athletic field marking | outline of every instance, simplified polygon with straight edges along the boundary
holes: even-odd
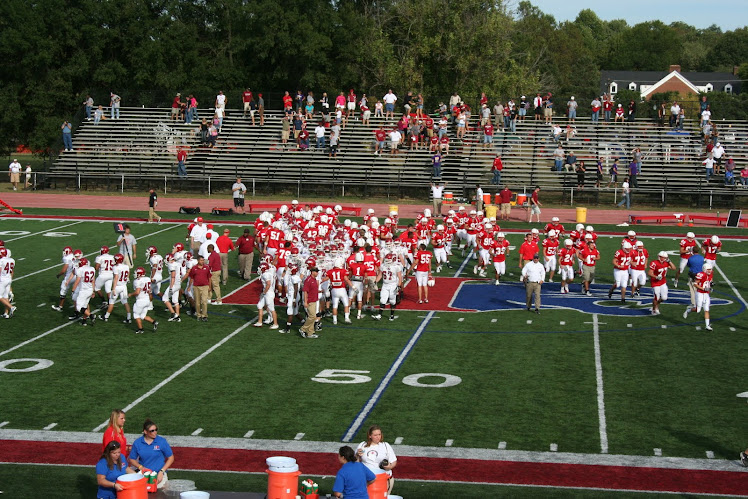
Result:
[[[18,261],[23,261],[27,258],[23,257],[18,259],[16,260]]]
[[[59,264],[42,269],[19,277],[12,279],[16,281],[27,278],[49,270],[62,267],[60,262]],[[137,239],[142,239],[170,230],[177,226],[173,226],[165,229],[141,236]],[[89,257],[94,255],[98,255],[101,251],[94,251],[94,252],[84,255],[85,257]],[[51,259],[47,259],[43,261],[48,261]]]
[[[434,315],[436,311],[430,311],[420,324],[417,329],[399,355],[373,393],[350,426],[343,438],[343,442],[350,442],[362,425],[388,385],[413,348]]]
[[[462,272],[473,254],[473,253],[472,249],[467,256],[458,269],[454,276],[455,278],[459,277]]]
[[[458,322],[462,322],[464,321],[464,317],[460,317],[459,319],[458,317]]]
[[[553,452],[557,452],[558,448],[558,445],[555,443],[551,443],[550,446],[550,451]]]
[[[498,449],[503,450],[507,449],[506,448],[506,443],[507,442],[503,441],[498,444]]]
[[[731,327],[728,329],[732,332],[735,332],[736,330],[736,328],[732,327]]]
[[[200,434],[203,430],[203,428],[198,428],[190,434],[193,436],[196,436]]]
[[[42,303],[38,305],[37,304],[37,308],[40,308],[45,306],[46,304],[47,303]]]
[[[660,457],[658,456],[662,456],[662,449],[660,448],[654,448],[653,451],[654,451],[654,455]]]
[[[633,324],[627,324],[628,329],[629,328],[632,328],[633,326]]]
[[[496,320],[495,318],[491,320],[491,323],[495,323],[497,322],[497,318]]]
[[[698,331],[701,331],[702,327],[701,329],[701,326],[697,326],[694,328]]]
[[[251,438],[255,431],[253,430],[249,430],[244,436],[243,438]]]
[[[225,295],[223,295],[222,300],[224,300],[228,297],[236,293],[242,289],[250,285],[259,279],[259,275],[253,279],[245,283],[231,292]]]
[[[423,315],[420,315],[416,317],[420,318],[424,318],[427,316]],[[438,319],[441,317],[437,316],[433,316],[435,317],[432,317],[432,319]],[[396,317],[398,317],[397,315]]]
[[[593,313],[593,333],[597,390],[597,398],[599,425],[599,433],[600,437],[601,453],[608,454],[608,444],[604,397],[603,376],[601,357],[599,331],[598,315]]]
[[[39,232],[28,234],[10,239],[6,240],[6,242],[11,242],[25,238],[34,236],[42,234],[49,232],[53,232],[63,228],[82,223],[79,221],[53,228],[47,229]]]
[[[295,437],[294,436],[294,440],[302,440],[305,435],[305,433],[297,433]]]
[[[670,469],[727,471],[742,473],[747,472],[736,459],[719,459],[668,457],[664,459],[652,456],[588,453],[522,451],[481,448],[444,447],[401,445],[398,449],[398,455],[404,456],[480,460],[546,463],[602,465]],[[273,452],[304,452],[327,453],[332,455],[340,448],[340,441],[308,441],[231,438],[221,437],[194,437],[187,435],[161,435],[166,437],[172,447],[254,450]],[[52,431],[0,428],[0,440],[87,443],[101,445],[101,434],[92,432]],[[133,440],[139,434],[132,434]]]
[[[667,329],[668,326],[664,324],[662,325],[661,326],[662,329]]]
[[[560,322],[559,324],[563,326],[564,325],[566,325],[566,322],[564,321],[560,321]]]
[[[45,430],[50,430],[56,426],[57,426],[57,423],[52,423],[43,428]]]
[[[454,441],[453,439],[447,439],[445,443],[446,448],[447,447],[451,447],[453,445]]]
[[[47,258],[42,261],[44,262],[51,261],[51,258]]]
[[[533,321],[531,320],[527,320],[526,322],[529,326],[530,323],[531,325]]]
[[[398,445],[402,444],[403,440],[403,437],[398,437],[394,440],[394,444],[397,445]]]
[[[0,428],[2,428],[2,427],[7,425],[8,423],[9,425],[9,421],[5,421],[1,423],[0,424]]]
[[[231,314],[237,312],[237,310],[235,309],[230,310],[228,313]]]
[[[164,386],[218,348],[256,321],[256,317],[247,322],[230,333],[218,342],[201,354],[159,383],[150,390],[124,408],[122,412],[127,412],[152,395]],[[92,430],[92,432],[97,432],[104,428],[108,425],[109,420],[107,420]]]
[[[712,451],[706,451],[706,457],[709,459],[714,459],[714,452]]]
[[[59,330],[72,324],[77,323],[74,321],[72,322],[67,322],[63,324],[34,337],[19,344],[4,351],[0,352],[0,356],[2,356],[13,351],[33,342],[46,336]]]

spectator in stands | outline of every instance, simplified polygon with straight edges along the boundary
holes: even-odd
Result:
[[[570,122],[574,122],[576,118],[577,112],[578,103],[576,101],[574,96],[571,96],[569,101],[567,102],[568,114],[568,118]]]
[[[748,165],[745,165],[741,171],[740,179],[743,187],[748,187]]]
[[[329,157],[334,158],[337,156],[339,144],[339,132],[332,132],[330,138],[330,146]]]
[[[219,107],[215,109],[215,113],[213,122],[216,127],[220,133],[222,130],[222,126],[225,114],[225,110],[223,107]]]
[[[577,177],[577,187],[580,191],[584,189],[585,177],[586,168],[585,167],[584,161],[579,161],[577,165],[575,170]]]
[[[391,131],[389,135],[391,144],[391,154],[397,154],[399,145],[402,139],[402,135],[399,129],[396,128]]]
[[[658,110],[658,122],[660,126],[664,127],[668,112],[666,103],[662,102],[659,107]]]
[[[501,174],[503,169],[503,165],[500,153],[497,153],[495,159],[494,157],[493,163],[491,169],[492,174],[493,172],[493,177],[490,183],[494,185],[499,185],[501,181]]]
[[[90,121],[91,119],[92,110],[94,105],[94,101],[92,97],[88,94],[85,101],[83,103],[84,108],[86,116],[86,120]]]
[[[387,133],[384,129],[384,125],[380,123],[380,127],[374,131],[375,137],[375,155],[379,155],[384,151],[384,147],[387,136]]]
[[[200,129],[200,139],[202,145],[207,145],[210,139],[209,136],[209,124],[206,118],[203,118],[201,122]]]
[[[288,142],[289,137],[291,125],[289,121],[288,115],[284,115],[281,121],[281,144],[285,146]]]
[[[705,109],[701,112],[701,124],[702,128],[704,126],[710,121],[711,117],[711,112],[710,107],[708,104]]]
[[[397,100],[397,96],[393,93],[391,89],[389,89],[387,94],[383,98],[384,103],[385,107],[385,119],[389,117],[390,118],[394,119],[394,112],[395,104]]]
[[[559,143],[557,147],[554,151],[554,167],[555,171],[560,172],[563,170],[564,161],[565,155],[564,149],[562,147]]]
[[[551,135],[554,140],[558,143],[560,148],[560,143],[563,131],[560,126],[556,123],[552,123],[551,126],[552,130],[551,131]]]
[[[637,167],[637,174],[640,174],[642,171],[642,157],[641,148],[637,147],[633,149],[632,154],[632,158],[634,163],[636,163]]]
[[[735,166],[734,160],[729,155],[725,165],[725,185],[735,185],[735,178],[734,174]]]
[[[73,151],[72,138],[72,124],[66,120],[61,127],[63,144],[66,151]]]
[[[519,121],[524,121],[527,111],[527,106],[528,102],[526,96],[522,95],[520,99],[519,107],[518,112],[518,117]]]
[[[574,152],[575,151],[569,151],[568,155],[566,157],[566,162],[565,169],[567,172],[571,172],[576,170],[577,164],[577,158]]]
[[[484,141],[483,148],[488,149],[492,148],[493,136],[494,130],[493,125],[489,119],[487,119],[483,127],[483,136],[484,134],[483,143]],[[486,106],[485,109],[489,109]]]
[[[309,137],[309,133],[306,127],[306,124],[302,124],[302,129],[299,134],[299,140],[298,145],[299,149],[305,151],[309,149],[310,142]]]
[[[219,135],[219,130],[215,123],[211,123],[209,126],[208,130],[209,134],[208,141],[209,139],[209,144],[211,148],[215,146],[217,141],[218,133]]]
[[[638,176],[640,172],[639,167],[639,163],[632,160],[629,166],[629,180],[632,187],[638,188]]]
[[[384,108],[382,100],[378,100],[375,104],[375,118],[383,118],[384,116],[384,112],[383,114]]]
[[[264,98],[262,93],[258,93],[258,101],[257,108],[259,116],[260,122],[260,126],[264,126],[265,120],[264,114],[265,110]]]
[[[599,120],[600,111],[602,106],[602,104],[598,97],[594,97],[591,103],[591,122],[597,124]]]
[[[243,118],[246,118],[250,110],[250,104],[253,100],[253,95],[251,90],[248,86],[242,93],[243,111]]]
[[[684,128],[685,116],[685,109],[681,108],[678,116],[676,125],[675,129],[678,130],[683,130]]]
[[[504,112],[504,108],[503,104],[499,101],[493,106],[494,121],[495,129],[503,131],[503,127],[504,119],[503,121]]]
[[[185,124],[192,124],[193,120],[197,118],[197,101],[193,94],[189,94],[186,103],[187,108],[185,116]]]
[[[99,105],[95,112],[94,113],[94,125],[98,125],[99,122],[106,119],[105,113],[102,105]]]
[[[533,99],[534,120],[539,121],[542,119],[543,109],[542,110],[543,104],[543,99],[539,91]]]
[[[449,152],[450,141],[449,137],[445,133],[439,140],[440,147],[443,155],[447,155]]]
[[[632,98],[629,103],[628,108],[627,121],[630,122],[634,122],[636,118],[636,104],[634,100]]]
[[[173,100],[171,108],[171,119],[173,122],[177,121],[182,104],[181,97],[181,93],[177,93]]]
[[[363,96],[359,103],[360,110],[362,115],[362,125],[369,126],[370,122],[371,111],[368,104],[365,93]]]
[[[110,96],[111,118],[116,120],[120,118],[120,110],[121,100],[120,96],[110,91]]]
[[[604,172],[602,159],[598,156],[596,163],[596,179],[595,186],[598,190],[601,186],[601,182],[603,181],[603,174]]]
[[[516,133],[516,128],[518,113],[516,106],[512,105],[511,107],[510,105],[509,120],[509,128],[512,133]]]
[[[441,178],[441,174],[442,158],[443,160],[441,153],[437,150],[431,159],[433,171],[432,169],[432,176],[435,178]]]
[[[614,120],[615,123],[619,122],[623,123],[625,118],[624,111],[622,105],[623,104],[618,104],[616,108]]]
[[[405,97],[404,102],[404,106],[405,114],[409,115],[411,114],[411,110],[415,107],[416,103],[415,102],[415,97],[412,91],[408,91]]]
[[[677,118],[680,113],[680,107],[677,102],[678,101],[673,101],[673,102],[670,108],[670,114],[669,123],[670,127],[674,127],[677,121]]]
[[[700,113],[702,113],[707,109],[708,109],[710,105],[705,94],[701,97],[700,104]]]
[[[630,209],[630,188],[629,179],[627,176],[622,183],[622,197],[621,201],[616,205],[621,208],[625,203],[626,209]]]
[[[607,186],[609,188],[612,184],[614,188],[617,187],[618,165],[618,158],[614,158],[613,163],[609,169],[610,180]]]
[[[703,125],[701,132],[702,138],[705,145],[710,143],[713,126],[711,121],[708,121],[707,123]]]
[[[702,163],[705,167],[705,173],[706,179],[708,182],[713,175],[714,173],[714,160],[712,157],[708,156],[707,157]]]
[[[715,162],[715,173],[718,174],[720,173],[725,151],[724,147],[722,146],[720,142],[717,142],[712,150],[712,156]]]
[[[310,120],[312,120],[314,116],[314,99],[312,93],[310,92],[307,96],[307,100],[305,105],[304,108],[305,115],[305,119]],[[311,96],[311,102],[308,100]]]
[[[481,112],[481,118],[480,123],[483,128],[487,123],[491,123],[490,122],[491,111],[487,104],[483,104],[481,107],[480,114]]]
[[[320,121],[315,128],[315,134],[316,140],[315,149],[319,151],[319,150],[324,151],[325,147],[325,134],[326,130],[323,124]]]
[[[553,102],[552,93],[549,91],[544,99],[544,116],[546,124],[552,121],[554,103]]]
[[[565,134],[567,142],[574,138],[577,134],[576,127],[570,124],[568,124],[566,128]]]
[[[607,93],[603,95],[603,99],[602,104],[604,120],[606,123],[611,121],[612,114],[614,106],[614,102],[611,96],[610,97]]]

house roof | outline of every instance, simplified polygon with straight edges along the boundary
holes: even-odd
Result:
[[[602,70],[601,75],[600,88],[601,92],[607,92],[610,82],[616,82],[620,88],[628,88],[629,83],[634,82],[639,86],[643,84],[648,85],[654,85],[671,73],[668,71],[622,71]],[[695,86],[703,86],[710,82],[713,86],[715,91],[723,91],[724,87],[728,83],[732,85],[733,93],[740,93],[741,89],[741,81],[738,76],[728,72],[683,72],[679,74],[686,80]]]

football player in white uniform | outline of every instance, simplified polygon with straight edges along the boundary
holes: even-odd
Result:
[[[151,269],[151,290],[152,294],[161,298],[162,298],[162,294],[160,290],[163,277],[164,260],[162,256],[158,254],[158,249],[154,246],[149,246],[146,251],[146,257]]]
[[[399,292],[403,284],[403,268],[396,260],[393,254],[388,254],[378,272],[377,278],[377,282],[381,279],[383,284],[380,293],[380,305],[378,313],[372,316],[373,319],[378,320],[382,319],[382,314],[387,304],[390,304],[390,321],[394,321],[395,317],[395,310]]]
[[[123,322],[127,324],[131,323],[131,309],[128,300],[128,295],[127,286],[129,281],[130,269],[124,262],[124,255],[119,253],[114,256],[115,260],[115,266],[113,272],[113,287],[109,297],[109,304],[106,312],[103,316],[99,316],[99,319],[107,322],[116,303],[119,298],[120,303],[124,305],[127,315]]]
[[[188,311],[188,315],[193,315],[196,311],[194,294],[193,283],[192,279],[189,275],[191,269],[198,264],[197,259],[194,259],[192,252],[185,252],[183,256],[181,267],[181,280],[187,280],[187,283],[184,289],[183,295],[185,299],[185,307],[188,303],[192,309]]]
[[[82,257],[79,261],[78,268],[75,272],[75,279],[72,287],[73,295],[76,301],[74,314],[68,318],[72,320],[80,319],[81,326],[88,326],[87,319],[91,318],[91,324],[95,323],[95,317],[90,314],[89,303],[94,291],[94,285],[96,280],[94,268],[89,265],[88,259]]]
[[[146,314],[152,308],[151,303],[153,298],[152,291],[152,283],[150,277],[146,276],[146,270],[142,267],[138,267],[135,271],[135,279],[133,283],[134,291],[127,296],[135,296],[136,300],[133,309],[133,314],[137,327],[136,334],[144,333],[142,321],[144,320],[152,324],[154,333],[157,330],[159,323]]]
[[[165,258],[169,278],[167,288],[163,295],[163,300],[170,314],[169,322],[181,322],[179,297],[181,285],[181,264],[176,261],[173,254],[169,253]]]
[[[97,276],[94,286],[94,292],[102,299],[101,308],[104,309],[108,306],[108,297],[112,290],[113,272],[115,264],[114,256],[110,254],[108,246],[102,246],[100,250],[100,255],[96,257],[94,268]]]
[[[294,317],[297,317],[303,324],[304,320],[301,316],[299,308],[301,285],[301,279],[299,266],[295,263],[291,263],[287,265],[283,278],[284,280],[284,287],[286,291],[287,305],[287,317],[286,328],[279,331],[281,333],[287,333],[291,332],[291,327]]]
[[[10,300],[12,280],[14,275],[15,262],[14,259],[9,256],[6,247],[0,247],[0,302],[5,308],[5,312],[1,317],[8,319],[12,317],[16,310],[16,307],[12,305]]]
[[[59,297],[60,297],[58,305],[52,305],[52,310],[61,311],[64,304],[67,293],[72,283],[70,282],[71,276],[75,270],[73,250],[70,246],[66,246],[63,250],[62,255],[62,265],[61,269],[56,276],[58,278],[62,277],[62,284],[61,282]]]
[[[277,314],[274,307],[276,274],[274,268],[268,263],[264,262],[260,264],[259,270],[262,289],[259,300],[257,305],[258,309],[258,319],[254,326],[257,327],[262,327],[264,310],[267,309],[268,313],[272,318],[272,324],[269,329],[280,329],[277,320]]]

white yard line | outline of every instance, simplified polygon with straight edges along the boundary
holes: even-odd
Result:
[[[53,232],[58,230],[64,228],[81,223],[81,221],[75,222],[56,227],[33,233],[25,235],[12,238],[5,241],[6,243],[11,242],[25,238],[43,234],[49,232]]]
[[[19,277],[16,277],[12,280],[17,281],[39,274],[46,271],[54,269],[61,268],[61,263],[24,275]],[[177,226],[173,226],[165,229],[141,236],[137,239],[139,240],[170,230]],[[101,251],[96,251],[91,253],[83,256],[87,258],[94,255],[98,255]]]
[[[235,336],[240,332],[255,322],[256,318],[239,327],[201,354],[166,378],[151,389],[124,408],[123,411],[127,412],[149,397],[201,360]],[[100,425],[93,429],[92,432],[97,432],[104,428],[108,425],[109,421],[107,420]]]
[[[350,426],[343,439],[344,442],[350,442],[363,424],[366,419],[373,408],[379,400],[382,394],[413,348],[434,315],[436,311],[430,311],[419,326],[388,371],[371,396]]]
[[[547,463],[600,465],[676,469],[729,471],[748,474],[748,469],[742,467],[737,460],[719,459],[664,457],[605,454],[594,453],[546,452],[435,446],[427,447],[423,446],[401,445],[396,452],[400,456],[425,457],[460,459]],[[340,441],[284,440],[277,440],[235,437],[195,437],[187,435],[162,435],[175,447],[256,450],[272,452],[304,452],[327,453],[331,455],[339,450]],[[101,433],[87,432],[28,430],[4,427],[0,429],[0,440],[87,443],[101,445]],[[126,434],[129,442],[135,440],[140,434]]]
[[[468,254],[467,256],[458,269],[454,276],[455,278],[459,277],[462,272],[467,264],[470,260],[473,254],[473,253],[472,249]]]
[[[597,399],[601,453],[608,454],[608,443],[604,396],[603,376],[600,347],[598,315],[593,313],[593,332],[597,390]]]
[[[59,330],[72,324],[76,323],[76,321],[70,321],[63,324],[34,337],[19,344],[4,351],[0,352],[0,356],[4,355],[20,348],[35,341],[44,337]]]
[[[253,279],[247,282],[246,282],[238,288],[237,288],[229,293],[222,296],[222,301],[246,287],[250,285],[259,279],[259,275]]]

